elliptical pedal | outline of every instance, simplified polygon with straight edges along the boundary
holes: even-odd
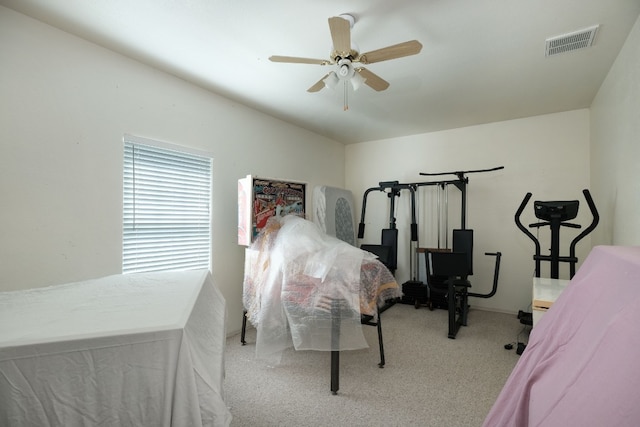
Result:
[[[533,326],[533,316],[531,312],[525,312],[521,310],[519,310],[518,315],[517,317],[521,324],[529,326]]]

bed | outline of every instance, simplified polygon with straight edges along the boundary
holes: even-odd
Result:
[[[206,270],[116,275],[93,280],[43,288],[0,293],[0,425],[7,427],[64,425],[68,427],[93,425],[108,426],[182,426],[228,426],[232,418],[224,400],[224,350],[226,335],[225,301]]]
[[[485,427],[516,426],[543,426],[547,427],[584,426],[640,426],[640,371],[637,364],[640,359],[640,336],[637,330],[640,323],[640,247],[596,246],[592,250],[577,273],[557,299],[532,330],[528,344],[484,422]]]
[[[246,312],[245,316],[256,328],[256,356],[272,363],[279,363],[283,350],[290,347],[300,350],[332,351],[335,358],[338,351],[368,348],[362,329],[363,323],[379,325],[381,309],[400,297],[400,289],[390,271],[372,254],[357,248],[322,232],[316,224],[296,216],[289,215],[284,217],[273,217],[247,250],[243,291],[243,302]],[[385,364],[381,346],[381,365]],[[332,387],[332,392],[336,392],[338,387]],[[337,379],[334,371],[331,377]]]

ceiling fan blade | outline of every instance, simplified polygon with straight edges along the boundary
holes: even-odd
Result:
[[[385,90],[389,87],[389,83],[377,75],[365,68],[360,67],[355,70],[357,72],[365,79],[365,84],[369,86],[373,89],[377,91],[381,91]]]
[[[328,74],[322,77],[321,79],[308,89],[307,88],[307,92],[317,92],[324,88],[325,86],[324,80],[328,77],[330,73],[328,73]]]
[[[350,33],[351,25],[349,21],[340,17],[332,17],[328,19],[334,49],[339,57],[345,57],[349,55],[351,50],[351,35]]]
[[[402,43],[361,54],[358,62],[365,64],[369,64],[412,55],[419,53],[422,48],[422,44],[416,40],[413,40]]]
[[[269,60],[273,62],[296,63],[313,64],[322,65],[326,65],[330,63],[330,61],[322,59],[304,58],[299,57],[281,56],[276,55],[269,57]]]

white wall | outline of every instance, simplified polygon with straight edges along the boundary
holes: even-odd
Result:
[[[344,145],[269,117],[0,6],[0,207],[0,291],[37,287],[120,273],[122,244],[122,137],[126,133],[179,144],[210,152],[214,156],[213,197],[213,278],[227,299],[230,333],[240,329],[244,251],[237,244],[237,179],[249,174],[306,181],[311,189],[316,185],[342,186],[344,181]]]
[[[635,244],[640,242],[638,174],[640,110],[638,73],[640,57],[640,30],[637,22],[593,105],[590,118],[586,109],[409,137],[370,142],[346,147],[259,113],[0,6],[0,208],[0,290],[25,289],[121,272],[122,134],[127,133],[180,144],[211,152],[214,158],[213,275],[228,301],[230,333],[239,329],[243,252],[236,244],[236,179],[250,174],[307,181],[311,187],[320,184],[351,188],[359,204],[364,190],[386,180],[413,182],[428,180],[418,173],[506,166],[503,171],[469,175],[467,225],[476,230],[476,273],[473,279],[475,292],[485,292],[490,285],[493,260],[482,255],[485,251],[502,251],[503,259],[498,296],[488,300],[472,299],[472,305],[514,312],[529,304],[533,245],[514,225],[513,214],[527,191],[534,193],[533,200],[580,199],[582,208],[577,223],[589,223],[581,192],[590,185],[601,214],[601,224],[594,233],[594,243]],[[366,242],[376,242],[387,223],[386,198],[374,193],[368,198]],[[409,279],[408,198],[404,193],[396,211],[401,234],[399,282]],[[427,193],[419,192],[420,246],[435,246],[433,201]],[[450,190],[450,228],[457,226],[459,193]],[[578,255],[582,261],[591,246],[589,237],[578,245]],[[533,222],[531,201],[522,222]],[[567,244],[577,232],[568,231],[562,242]]]
[[[474,261],[473,292],[488,293],[492,284],[494,260],[483,253],[499,251],[503,254],[497,295],[490,299],[471,299],[471,305],[509,312],[527,309],[531,301],[531,280],[534,268],[533,260],[534,244],[515,226],[514,215],[526,193],[531,192],[533,196],[521,218],[525,226],[536,221],[533,212],[533,200],[581,200],[581,208],[576,223],[589,224],[591,219],[581,191],[589,186],[589,111],[579,110],[407,137],[363,143],[346,147],[346,186],[360,196],[368,188],[377,186],[379,181],[397,180],[403,183],[456,179],[456,176],[431,177],[419,176],[420,172],[464,171],[504,166],[503,171],[469,174],[467,217],[467,228],[474,229]],[[368,196],[366,214],[366,234],[362,242],[379,243],[379,230],[388,226],[387,198],[377,192]],[[409,279],[409,192],[401,194],[397,215],[400,234],[398,279],[401,283]],[[421,247],[437,247],[434,205],[436,201],[418,191],[418,227]],[[460,192],[453,187],[449,191],[450,229],[460,227]],[[568,254],[568,244],[580,232],[567,229],[562,232],[562,254]],[[582,262],[591,247],[587,236],[577,247],[577,255]],[[539,231],[543,255],[548,253],[549,227]],[[568,267],[561,265],[561,277],[568,277]],[[547,263],[542,266],[542,274],[549,272]]]
[[[594,244],[640,245],[640,18],[638,18],[608,75],[601,87],[591,107],[591,180],[595,195],[599,200],[602,213],[602,223],[594,232]]]

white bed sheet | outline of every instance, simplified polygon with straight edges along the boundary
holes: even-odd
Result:
[[[226,332],[226,308],[224,299],[206,270],[118,275],[87,281],[31,290],[0,293],[0,426],[228,426],[232,416],[224,401],[224,351]]]

